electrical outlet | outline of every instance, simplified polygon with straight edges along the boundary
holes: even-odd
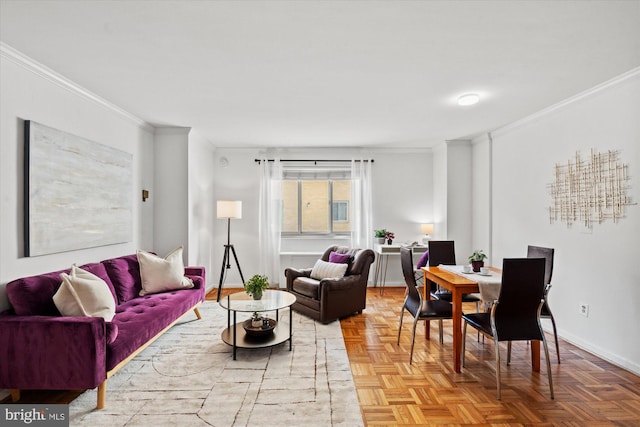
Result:
[[[588,317],[589,309],[589,304],[585,303],[580,303],[579,306],[579,314],[584,315],[582,316]]]

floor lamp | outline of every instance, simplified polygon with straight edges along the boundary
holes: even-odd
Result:
[[[225,244],[224,256],[223,258],[221,271],[217,296],[217,300],[219,303],[223,283],[226,276],[226,270],[231,269],[230,258],[230,252],[232,253],[243,284],[244,282],[243,275],[239,264],[234,246],[230,242],[230,219],[242,219],[242,201],[237,201],[217,200],[217,219],[227,219],[227,244]]]

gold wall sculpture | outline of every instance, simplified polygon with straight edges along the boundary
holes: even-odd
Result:
[[[618,151],[596,152],[592,149],[589,157],[586,161],[581,158],[580,152],[576,152],[575,158],[568,160],[566,164],[556,164],[554,170],[554,182],[549,185],[552,200],[552,204],[549,208],[550,222],[561,221],[566,223],[569,228],[576,221],[583,223],[585,227],[592,228],[594,223],[602,223],[605,219],[610,218],[615,222],[624,217],[626,206],[634,204],[626,193],[630,185],[630,177],[628,171],[628,164],[621,163]]]

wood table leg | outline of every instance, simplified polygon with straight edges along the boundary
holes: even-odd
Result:
[[[531,356],[532,370],[535,372],[540,372],[540,341],[534,340],[535,341],[531,341]]]
[[[462,335],[462,295],[459,291],[454,289],[452,292],[452,324],[453,346],[454,368],[455,372],[460,373],[461,371],[461,349],[463,336]]]

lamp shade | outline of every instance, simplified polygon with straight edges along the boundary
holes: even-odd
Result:
[[[242,201],[217,200],[217,218],[223,218],[242,219]]]
[[[434,225],[435,224],[421,224],[421,230],[422,234],[429,235],[433,233]]]

